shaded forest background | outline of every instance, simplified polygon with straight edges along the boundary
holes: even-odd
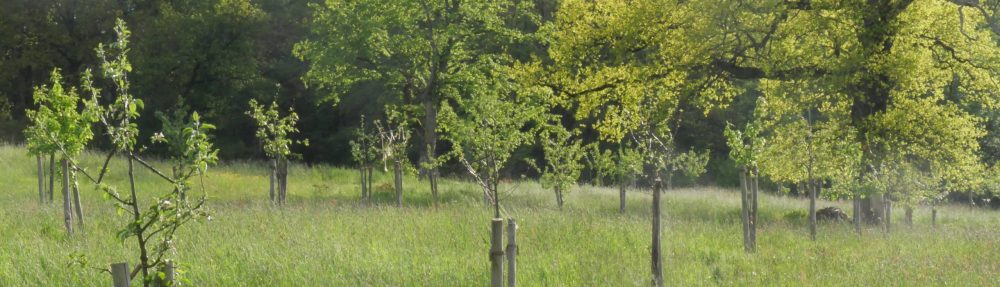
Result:
[[[134,64],[133,92],[146,103],[139,129],[148,133],[159,130],[161,123],[153,113],[178,109],[198,111],[205,120],[219,126],[213,137],[223,159],[263,158],[263,154],[253,133],[254,122],[244,114],[250,99],[266,102],[273,100],[282,106],[292,106],[301,117],[299,138],[309,138],[309,147],[294,147],[303,162],[352,166],[349,142],[363,115],[372,118],[384,117],[383,107],[400,98],[376,85],[358,85],[341,97],[335,106],[323,101],[332,92],[305,85],[302,78],[310,67],[292,54],[293,47],[308,36],[313,0],[131,0],[0,0],[0,117],[0,139],[11,142],[23,142],[22,132],[26,124],[25,111],[33,108],[32,88],[46,81],[53,67],[61,69],[68,83],[75,85],[77,74],[101,61],[95,58],[94,47],[113,38],[114,20],[119,17],[128,22],[133,34],[130,57]],[[722,132],[727,122],[744,124],[752,113],[755,94],[736,96],[734,102],[724,109],[715,109],[706,114],[696,108],[684,109],[676,143],[681,150],[697,147],[712,150],[707,174],[697,179],[702,184],[714,183],[723,186],[737,186],[738,177]],[[986,136],[981,139],[982,160],[991,163],[1000,158],[1000,118],[991,112],[969,111],[985,118]],[[553,18],[557,0],[534,0],[535,12],[544,20]],[[537,176],[537,172],[519,161],[508,169],[512,176]],[[517,151],[530,158],[542,159],[541,147],[536,144]],[[457,164],[441,169],[445,175],[463,173]],[[409,155],[411,162],[417,162],[418,150],[411,144]],[[585,135],[584,141],[596,141],[596,135]],[[109,143],[97,142],[96,147],[107,147]],[[545,49],[539,44],[527,49]],[[148,139],[151,134],[143,134],[139,139]],[[681,178],[680,185],[692,184]],[[413,142],[421,142],[419,132]],[[588,177],[588,171],[583,171],[584,182]],[[566,122],[569,127],[578,123]]]

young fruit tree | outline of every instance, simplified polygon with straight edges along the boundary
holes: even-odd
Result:
[[[440,129],[444,138],[453,144],[453,149],[447,156],[455,158],[465,167],[469,174],[482,189],[484,201],[494,206],[494,216],[500,219],[499,184],[503,175],[502,171],[512,159],[515,150],[532,142],[535,134],[529,127],[544,113],[544,108],[532,101],[531,95],[511,93],[515,90],[508,82],[497,81],[490,85],[471,91],[467,97],[455,99],[456,104],[454,109],[449,105],[443,105],[441,111],[441,122]]]
[[[508,55],[509,46],[524,45],[528,37],[521,31],[534,25],[516,25],[520,23],[537,21],[537,15],[532,15],[535,3],[530,1],[503,1],[481,0],[449,1],[373,0],[349,1],[333,0],[310,5],[313,11],[308,38],[296,44],[293,54],[311,64],[304,79],[322,89],[329,90],[328,100],[336,105],[340,97],[359,87],[379,89],[387,102],[401,105],[406,121],[415,125],[418,142],[414,144],[419,154],[420,176],[428,178],[432,193],[437,194],[437,158],[441,104],[456,92],[477,88],[478,83],[464,78],[469,71],[478,71],[478,62],[485,58]]]
[[[361,199],[366,201],[371,199],[374,166],[379,159],[380,152],[378,143],[379,139],[377,132],[371,129],[366,126],[365,118],[362,114],[361,121],[361,125],[356,130],[354,134],[354,139],[350,141],[352,158],[358,163],[358,168],[360,175]]]
[[[35,89],[34,96],[36,102],[39,106],[37,110],[27,112],[27,116],[32,123],[25,131],[28,141],[29,150],[39,156],[42,152],[57,153],[61,156],[62,192],[65,227],[68,233],[73,234],[72,222],[74,218],[72,209],[75,207],[77,225],[82,229],[84,224],[83,215],[76,175],[76,166],[71,167],[70,163],[76,159],[93,137],[91,126],[97,119],[95,112],[95,103],[81,98],[75,86],[68,89],[63,88],[61,72],[57,69],[52,71],[50,79],[51,86],[42,86]],[[42,193],[43,180],[41,174],[39,174],[40,199],[44,197]],[[40,157],[38,156],[39,172],[42,170]]]
[[[634,182],[638,175],[642,174],[643,168],[643,164],[642,155],[634,148],[627,146],[628,142],[619,142],[614,150],[600,149],[600,144],[596,143],[589,144],[585,149],[588,164],[593,171],[595,184],[602,185],[603,179],[611,179],[610,184],[615,185],[619,188],[619,213],[624,214],[626,209],[626,187]]]
[[[809,196],[809,222],[810,238],[816,241],[816,199],[820,195],[823,182],[829,180],[836,184],[846,184],[851,182],[860,159],[860,144],[855,138],[856,133],[847,121],[850,110],[850,103],[847,95],[802,82],[786,83],[775,81],[762,81],[760,88],[764,93],[756,108],[755,117],[760,129],[759,133],[767,143],[759,152],[756,158],[762,172],[775,182],[803,183]],[[831,197],[836,195],[828,192]]]
[[[402,207],[403,185],[403,181],[404,169],[409,167],[406,151],[410,135],[407,125],[403,122],[399,114],[394,113],[390,113],[389,118],[384,126],[379,120],[375,122],[378,137],[379,149],[382,159],[384,171],[389,171],[389,165],[392,165],[396,203],[397,207]]]
[[[754,252],[756,248],[756,234],[759,185],[758,183],[759,175],[757,156],[765,142],[759,135],[759,131],[753,122],[746,124],[743,130],[734,129],[731,124],[727,124],[724,132],[730,151],[730,156],[740,169],[741,197],[741,217],[745,252]]]
[[[69,164],[102,190],[106,199],[112,201],[119,214],[131,217],[117,233],[117,238],[123,242],[130,238],[135,237],[138,262],[127,275],[129,279],[141,274],[143,286],[148,286],[163,276],[158,270],[167,265],[171,254],[175,254],[176,232],[182,225],[207,215],[203,210],[205,199],[204,191],[197,200],[192,201],[185,197],[196,185],[193,180],[204,175],[209,165],[215,163],[217,151],[212,146],[206,133],[214,127],[201,122],[197,113],[192,114],[189,121],[182,127],[173,127],[180,130],[163,131],[152,138],[152,143],[158,143],[175,140],[183,142],[185,147],[172,157],[174,169],[181,172],[170,175],[162,172],[142,159],[139,154],[146,147],[137,147],[139,132],[137,122],[143,103],[131,94],[128,76],[132,66],[127,57],[130,32],[126,28],[124,21],[119,19],[114,29],[117,37],[110,45],[98,45],[97,52],[105,80],[113,84],[112,99],[102,99],[105,93],[95,86],[88,70],[82,77],[82,90],[90,95],[90,106],[103,127],[116,152],[126,157],[128,169],[128,179],[127,194],[121,195],[119,187],[102,182],[103,175],[107,168],[107,163],[102,167],[98,179],[92,176],[71,157],[68,149],[63,148],[59,151],[69,160]],[[172,188],[151,197],[151,202],[143,204],[138,196],[135,167],[136,163],[170,184]],[[81,255],[74,255],[77,264],[86,266],[87,260]],[[180,135],[168,138],[163,134]],[[109,103],[105,106],[100,106],[96,103]]]
[[[580,176],[583,165],[581,161],[584,155],[585,151],[579,138],[574,139],[573,133],[565,129],[557,124],[549,124],[541,134],[540,138],[544,156],[545,163],[540,180],[544,188],[552,188],[555,193],[556,203],[561,210],[565,202],[564,194],[569,192],[571,187],[575,185]]]
[[[945,196],[947,191],[976,191],[982,188],[984,175],[987,169],[980,160],[980,148],[979,139],[986,135],[979,118],[961,109],[959,104],[950,102],[942,103],[935,97],[900,99],[884,113],[875,118],[878,127],[877,131],[884,135],[879,144],[887,153],[873,170],[885,169],[874,177],[878,182],[876,191],[888,194],[888,200],[883,205],[881,216],[887,219],[893,201],[901,202],[905,208],[927,201],[934,203]],[[924,174],[929,172],[930,181],[924,184],[928,188],[908,189],[899,186],[916,184],[907,182],[908,173]],[[884,229],[888,232],[890,224],[883,222]],[[936,185],[931,191],[927,189]]]
[[[277,103],[273,102],[268,106],[260,105],[252,98],[249,103],[251,109],[246,112],[257,124],[256,136],[261,143],[266,156],[270,159],[270,182],[269,197],[272,203],[282,205],[286,202],[287,190],[288,160],[293,156],[290,145],[297,143],[308,146],[308,140],[291,140],[291,134],[299,132],[295,126],[299,118],[291,107],[287,115],[281,116]]]

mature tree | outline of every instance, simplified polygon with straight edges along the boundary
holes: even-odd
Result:
[[[75,206],[78,225],[82,228],[84,223],[75,168],[71,172],[69,163],[79,155],[93,137],[91,126],[96,120],[95,108],[96,102],[88,101],[81,98],[75,87],[67,89],[63,87],[63,81],[59,69],[54,69],[51,75],[51,86],[41,86],[36,89],[34,97],[39,107],[37,111],[28,111],[27,115],[33,124],[25,132],[28,138],[32,139],[29,143],[29,150],[38,153],[45,150],[51,153],[59,153],[61,157],[63,184],[62,189],[65,226],[69,233],[73,233],[72,224],[73,218],[71,208]],[[70,192],[71,184],[73,188],[72,201]],[[84,75],[86,80],[90,77],[89,72]]]
[[[292,139],[291,135],[299,131],[295,125],[299,119],[294,110],[290,108],[287,114],[283,116],[279,113],[279,108],[276,102],[272,102],[269,106],[262,105],[251,99],[249,103],[250,107],[246,114],[253,118],[257,126],[256,135],[261,144],[266,155],[270,160],[270,182],[269,197],[273,204],[284,205],[287,193],[288,159],[293,156],[290,145],[297,143],[308,145],[308,140],[299,141]],[[279,191],[275,192],[276,184]]]
[[[379,86],[390,102],[401,105],[407,117],[419,127],[422,142],[416,146],[420,154],[421,174],[429,177],[432,192],[436,193],[436,171],[433,164],[423,164],[434,161],[438,147],[438,116],[441,101],[456,95],[455,91],[467,89],[476,84],[465,81],[461,75],[475,69],[473,65],[483,57],[511,52],[506,48],[523,40],[523,35],[514,24],[526,17],[525,13],[531,11],[530,1],[497,1],[475,0],[438,1],[382,0],[349,1],[337,0],[315,5],[310,38],[297,44],[294,53],[312,65],[306,76],[308,82],[330,91],[327,99],[335,104],[342,95],[363,85]]]

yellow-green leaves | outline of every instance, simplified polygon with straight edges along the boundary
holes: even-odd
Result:
[[[75,87],[64,88],[60,70],[56,69],[51,72],[50,84],[37,87],[34,92],[34,98],[39,109],[26,112],[31,124],[25,131],[29,150],[32,154],[63,153],[70,157],[74,157],[79,154],[93,137],[91,125],[98,120],[93,105],[86,99],[81,98]]]
[[[250,109],[245,113],[254,119],[257,126],[256,137],[262,142],[264,149],[266,155],[271,158],[284,159],[292,155],[291,146],[294,143],[300,143],[308,147],[308,140],[299,141],[295,141],[290,138],[291,134],[299,132],[295,125],[299,118],[293,109],[289,108],[288,114],[284,116],[280,115],[278,106],[276,102],[272,102],[268,107],[257,103],[256,100],[251,99],[249,103]]]

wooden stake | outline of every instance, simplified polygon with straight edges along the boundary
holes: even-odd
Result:
[[[506,253],[508,264],[507,283],[508,287],[516,287],[516,257],[517,253],[516,234],[517,225],[514,219],[510,218],[508,221],[507,229],[508,237],[508,243]]]
[[[653,193],[652,210],[653,215],[652,224],[652,231],[651,264],[653,280],[651,285],[659,287],[664,286],[660,240],[660,194],[661,182],[659,178],[657,178],[654,183]]]
[[[490,250],[491,272],[491,287],[504,287],[503,268],[503,259],[504,253],[502,245],[503,237],[503,219],[499,218],[493,218],[491,224],[491,246]]]
[[[111,265],[111,272],[113,279],[113,287],[130,287],[130,275],[129,273],[128,264],[123,262],[124,263],[116,263]]]

